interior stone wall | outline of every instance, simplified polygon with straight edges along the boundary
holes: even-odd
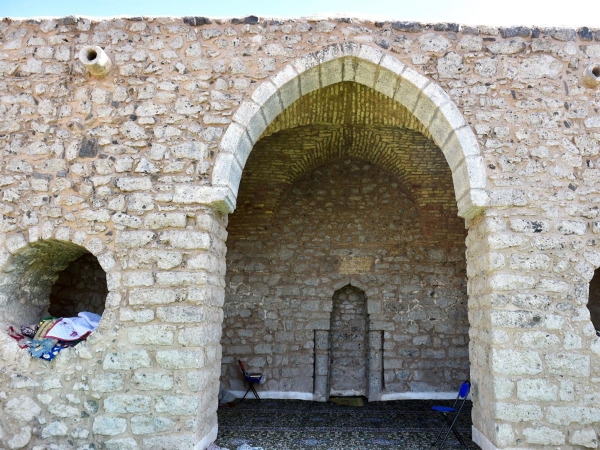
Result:
[[[267,223],[257,223],[260,216],[254,208],[241,208],[229,218],[225,313],[223,336],[223,387],[240,392],[244,385],[236,362],[241,358],[253,369],[265,373],[268,380],[263,390],[312,393],[314,385],[314,330],[330,330],[335,285],[355,278],[364,286],[368,300],[380,306],[369,311],[369,330],[383,331],[383,393],[452,392],[456,383],[468,377],[468,329],[464,246],[465,232],[459,223],[449,230],[445,222],[425,224],[428,229],[437,229],[436,239],[425,236],[418,205],[410,199],[402,182],[376,165],[360,159],[346,157],[323,165],[299,178],[281,198],[273,216]],[[280,148],[294,149],[294,143],[288,140],[288,134],[270,136],[256,151],[257,158],[268,152],[275,159]],[[360,258],[368,266],[354,272],[345,268],[344,259]],[[253,197],[253,183],[243,180],[240,200]],[[443,178],[438,178],[438,187],[430,194],[435,200],[446,195]],[[297,142],[307,142],[309,137],[294,129]],[[409,149],[413,135],[409,133],[402,145]],[[439,151],[431,161],[432,168],[441,155]],[[273,179],[263,173],[259,179]],[[256,190],[265,190],[265,186],[256,185]],[[270,232],[262,232],[268,224]]]
[[[59,274],[51,289],[49,296],[50,306],[48,310],[50,314],[56,317],[76,317],[79,312],[86,311],[101,315],[103,311],[108,292],[105,273],[94,255],[88,253],[73,261]]]

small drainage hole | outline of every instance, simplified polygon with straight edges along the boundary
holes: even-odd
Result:
[[[90,62],[96,59],[97,57],[97,52],[94,50],[89,50],[86,55],[88,60]]]

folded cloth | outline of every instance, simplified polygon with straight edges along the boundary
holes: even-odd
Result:
[[[51,328],[58,319],[51,317],[52,318],[47,318],[41,319],[39,326],[34,336],[34,340],[41,340],[45,338],[45,335],[47,331]]]
[[[40,340],[33,340],[29,348],[30,354],[35,357],[49,361],[55,358],[61,350],[76,345],[72,342],[68,342],[58,341],[54,339],[44,339]]]
[[[49,354],[57,343],[57,341],[53,339],[36,339],[31,342],[29,348],[29,352],[33,357],[42,358],[44,354]],[[47,359],[53,359],[51,358],[44,358]]]
[[[63,318],[58,320],[54,324],[46,333],[44,337],[64,341],[75,341],[83,339],[89,335],[93,331],[97,328],[101,316],[88,312],[80,312],[76,318]]]

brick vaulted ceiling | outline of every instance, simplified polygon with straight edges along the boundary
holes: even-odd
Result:
[[[373,163],[397,177],[400,187],[415,203],[419,210],[424,237],[430,240],[447,240],[447,231],[461,228],[462,219],[458,218],[451,173],[443,155],[421,123],[403,106],[372,89],[355,83],[343,82],[307,94],[291,105],[271,123],[255,146],[244,169],[236,211],[230,220],[229,233],[239,239],[253,239],[269,233],[279,204],[294,181],[327,162],[350,156]],[[437,224],[431,228],[425,224]]]

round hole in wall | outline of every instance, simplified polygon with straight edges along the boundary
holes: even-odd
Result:
[[[87,59],[91,62],[95,60],[96,59],[98,55],[95,49],[91,48],[87,51],[86,55]]]
[[[76,317],[79,312],[88,311],[102,316],[108,291],[105,273],[95,256],[83,247],[70,242],[55,240],[43,240],[26,246],[13,255],[0,271],[0,322],[17,327],[36,324],[42,318],[49,315],[56,317]]]
[[[592,74],[596,77],[600,77],[600,67],[598,66],[594,66],[591,71]]]

